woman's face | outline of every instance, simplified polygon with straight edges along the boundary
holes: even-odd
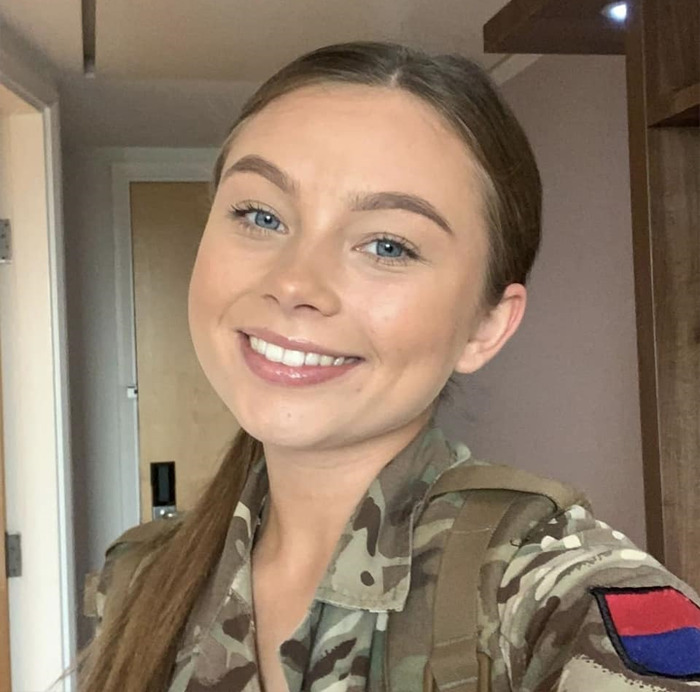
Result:
[[[430,107],[404,91],[351,85],[329,85],[303,88],[276,100],[240,126],[231,144],[192,274],[188,313],[193,341],[205,374],[244,429],[266,444],[293,448],[326,449],[363,441],[414,423],[424,415],[453,371],[473,372],[489,358],[476,337],[483,323],[478,312],[485,276],[488,245],[477,173],[465,146]]]

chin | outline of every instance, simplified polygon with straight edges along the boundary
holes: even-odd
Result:
[[[316,428],[308,429],[298,425],[261,425],[242,425],[247,432],[258,440],[266,447],[274,447],[300,450],[322,448],[327,441],[327,437],[324,432]]]
[[[242,408],[237,411],[237,421],[248,433],[265,445],[294,449],[313,448],[326,441],[333,431],[345,428],[342,424],[326,417],[314,415],[309,412],[293,411],[287,408],[283,409],[265,409],[257,408],[253,410]]]

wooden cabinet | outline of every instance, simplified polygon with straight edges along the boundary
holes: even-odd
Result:
[[[636,0],[630,3],[627,33],[627,67],[631,189],[641,405],[648,544],[648,550],[698,590],[700,585],[700,346],[700,0]]]

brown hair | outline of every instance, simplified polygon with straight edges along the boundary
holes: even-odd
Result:
[[[397,44],[358,42],[325,47],[296,59],[263,84],[245,105],[223,147],[215,167],[214,182],[217,186],[237,126],[274,100],[298,88],[322,83],[344,83],[405,90],[431,105],[461,137],[479,167],[490,247],[482,304],[486,307],[498,305],[508,284],[526,282],[540,243],[541,185],[535,160],[524,132],[482,68],[465,58],[453,55],[433,56]],[[104,623],[103,629],[86,650],[79,669],[80,692],[165,692],[170,681],[177,647],[187,618],[220,556],[231,517],[252,463],[262,454],[262,445],[241,429],[211,483],[197,505],[167,537],[142,549],[153,557],[139,575],[117,615]]]

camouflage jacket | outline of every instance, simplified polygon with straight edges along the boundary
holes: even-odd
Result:
[[[510,521],[526,539],[514,542],[512,533],[497,533],[482,571],[479,647],[491,660],[492,692],[584,692],[619,692],[700,689],[700,612],[698,596],[647,554],[637,549],[625,536],[593,518],[587,508],[577,505],[537,523],[531,521],[531,497]],[[306,616],[279,653],[290,692],[417,692],[423,689],[423,672],[431,647],[433,597],[442,550],[455,517],[465,501],[465,494],[449,493],[425,503],[430,485],[447,469],[459,464],[479,464],[464,445],[448,443],[439,429],[429,425],[374,479],[347,525]],[[191,614],[182,638],[169,692],[259,692],[262,686],[257,672],[250,557],[268,488],[263,460],[253,468],[236,509],[219,564]],[[124,547],[107,556],[106,575]],[[108,592],[99,598],[101,611]]]

